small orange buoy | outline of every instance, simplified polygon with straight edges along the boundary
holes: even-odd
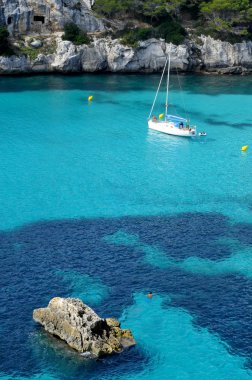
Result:
[[[248,145],[244,145],[246,146],[242,146],[241,151],[246,151],[248,149]]]

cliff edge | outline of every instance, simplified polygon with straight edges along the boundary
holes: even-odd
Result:
[[[178,45],[167,43],[163,38],[151,38],[140,41],[130,46],[121,39],[113,35],[111,24],[105,19],[94,14],[91,8],[94,0],[41,0],[37,1],[29,0],[0,0],[0,23],[8,29],[9,37],[12,48],[11,54],[0,55],[0,75],[36,73],[74,73],[103,71],[104,72],[121,72],[125,73],[136,72],[148,73],[161,71],[163,67],[168,50],[171,49],[171,70],[176,69],[182,72],[214,73],[223,74],[246,74],[252,72],[252,41],[245,41],[233,44],[202,35],[196,38],[188,34],[183,43]],[[88,44],[76,44],[63,38],[64,25],[70,23],[77,25],[80,30],[87,34],[89,40]],[[123,28],[123,23],[119,21],[115,28]]]

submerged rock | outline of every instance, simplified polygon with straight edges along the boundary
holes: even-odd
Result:
[[[65,341],[69,346],[88,357],[97,357],[122,351],[125,348],[135,345],[136,343],[130,330],[125,330],[120,328],[120,323],[116,320],[111,318],[103,319],[98,316],[92,309],[83,303],[80,299],[68,298],[62,298],[56,297],[51,300],[46,308],[41,308],[33,310],[33,319],[43,325],[45,330]]]

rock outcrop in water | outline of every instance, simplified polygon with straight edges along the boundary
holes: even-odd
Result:
[[[92,357],[97,357],[122,351],[125,348],[135,345],[136,343],[130,330],[121,329],[118,321],[111,318],[102,319],[89,307],[83,303],[80,299],[68,298],[62,298],[56,297],[51,300],[46,308],[35,309],[33,313],[33,319],[43,325],[45,330],[63,340],[71,347],[79,352]]]

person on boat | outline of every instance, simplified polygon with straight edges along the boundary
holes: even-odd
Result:
[[[181,130],[184,126],[183,122],[180,122],[179,127]]]
[[[154,115],[152,118],[153,123],[154,122],[157,122],[157,117]]]
[[[147,295],[147,296],[150,300],[151,298],[152,300],[153,294],[150,290]]]

